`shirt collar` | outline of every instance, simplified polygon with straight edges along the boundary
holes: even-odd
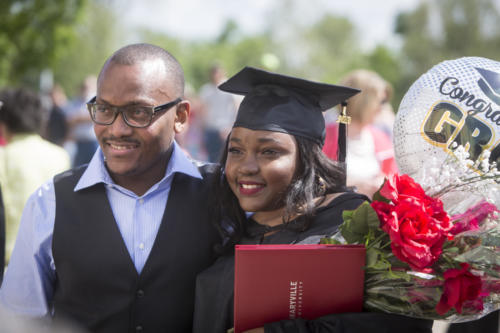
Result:
[[[99,183],[103,183],[107,185],[116,185],[109,174],[105,166],[103,153],[99,146],[90,162],[74,189],[75,192],[85,188],[87,188]],[[168,165],[166,169],[165,176],[156,184],[152,187],[163,187],[175,173],[182,173],[192,177],[201,179],[202,177],[198,169],[194,164],[192,160],[186,156],[181,147],[174,141],[173,144],[173,151]]]
[[[40,137],[38,134],[34,133],[17,133],[13,135],[12,136],[9,140],[8,144],[10,144],[17,141],[21,141],[31,137],[37,138]]]

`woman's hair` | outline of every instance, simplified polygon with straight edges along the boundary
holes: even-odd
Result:
[[[302,216],[298,225],[294,223],[294,228],[307,229],[311,222],[318,204],[314,199],[326,194],[346,191],[345,182],[345,170],[341,164],[328,158],[322,151],[321,146],[311,140],[299,136],[295,136],[298,148],[298,163],[294,177],[286,192],[284,199],[285,210],[283,220],[285,224],[297,216]],[[213,222],[222,234],[225,240],[225,250],[230,250],[240,241],[244,234],[246,219],[245,213],[241,208],[237,198],[232,191],[226,179],[225,172],[225,165],[228,154],[228,146],[229,140],[226,140],[225,149],[220,161],[220,168],[215,178],[215,192],[212,198],[214,211],[212,215]]]
[[[392,86],[378,74],[372,71],[361,69],[350,72],[350,73],[341,80],[340,84],[354,88],[360,89],[362,92],[349,99],[349,102],[347,106],[347,111],[354,121],[365,125],[372,116],[371,112],[376,112],[376,106],[380,105],[381,101],[377,100],[378,93],[381,92],[385,95],[386,100],[389,100],[392,95]]]

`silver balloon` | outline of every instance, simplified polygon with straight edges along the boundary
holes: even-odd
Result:
[[[394,140],[395,156],[400,172],[410,175],[426,189],[442,188],[451,183],[455,183],[452,176],[446,177],[450,174],[457,173],[458,168],[451,168],[447,166],[453,149],[458,146],[464,147],[471,161],[476,161],[486,151],[490,152],[489,163],[496,162],[500,167],[500,62],[478,57],[466,57],[440,63],[421,76],[409,89],[402,101],[397,114],[394,127]],[[456,212],[462,211],[480,199],[486,199],[500,207],[500,187],[497,182],[491,181],[475,183],[470,186],[459,187],[441,197],[447,209]],[[462,172],[477,175],[481,166],[465,168]],[[431,178],[432,174],[440,176]]]
[[[466,57],[460,59],[445,61],[435,66],[417,80],[410,88],[404,97],[398,111],[394,127],[394,143],[397,164],[401,172],[413,175],[426,166],[427,162],[431,157],[442,161],[450,154],[453,143],[464,146],[467,150],[472,160],[476,160],[483,150],[491,150],[490,162],[496,161],[500,165],[500,62],[478,57]]]

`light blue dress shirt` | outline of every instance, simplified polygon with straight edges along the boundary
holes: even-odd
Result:
[[[52,254],[52,240],[55,218],[55,195],[53,181],[50,180],[39,188],[29,199],[24,209],[16,244],[0,290],[0,303],[9,310],[19,314],[41,317],[51,313],[51,305],[53,297],[56,268]],[[142,271],[156,237],[164,212],[174,174],[178,172],[197,178],[202,178],[196,166],[174,141],[174,149],[164,177],[140,197],[134,193],[114,183],[105,166],[102,151],[98,149],[74,189],[75,192],[99,183],[104,183],[111,208],[125,244],[138,273]]]

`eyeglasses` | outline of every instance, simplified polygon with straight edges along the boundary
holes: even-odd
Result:
[[[181,102],[181,97],[175,100],[155,107],[151,106],[147,106],[131,105],[119,107],[96,103],[96,97],[93,97],[86,105],[93,121],[97,124],[102,125],[111,125],[116,119],[119,113],[121,113],[126,124],[132,127],[139,128],[143,128],[149,126],[154,116],[161,111],[167,110]]]

